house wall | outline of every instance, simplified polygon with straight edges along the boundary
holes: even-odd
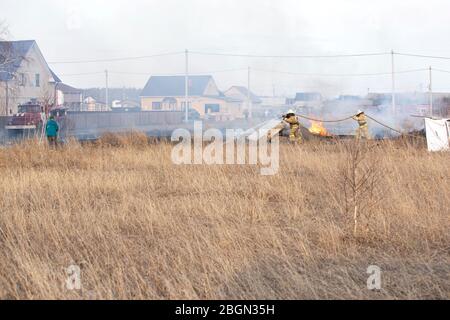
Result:
[[[246,104],[242,102],[233,102],[227,101],[226,103],[225,101],[225,106],[223,112],[228,114],[230,115],[232,119],[240,118],[244,118],[244,111],[246,107]]]
[[[153,102],[157,102],[161,103],[161,109],[158,110],[161,110],[170,111],[167,104],[162,104],[162,100],[167,97],[141,97],[141,109],[148,111],[155,110],[157,109],[153,109]],[[175,110],[181,111],[182,110],[181,105],[182,100],[184,103],[184,97],[175,97],[176,101],[177,99],[177,104]]]
[[[6,86],[5,82],[0,82],[0,116],[4,116],[8,114],[7,110],[6,109]]]
[[[224,94],[228,97],[235,99],[241,100],[241,104],[243,109],[246,110],[248,109],[248,96],[242,93],[241,91],[234,87],[229,88]],[[252,110],[260,108],[263,104],[260,102],[255,101],[255,99],[252,99]]]
[[[195,96],[197,97],[189,97],[190,107],[197,111],[201,117],[205,117],[205,105],[210,104],[218,104],[220,110],[218,114],[231,117],[229,118],[238,118],[242,117],[242,107],[241,103],[237,103],[235,102],[231,103],[224,100],[211,97]],[[141,104],[142,110],[152,111],[156,110],[152,108],[153,102],[158,102],[162,103],[162,100],[166,97],[141,97]],[[185,97],[174,97],[177,101],[175,111],[184,111],[184,103]],[[171,110],[166,105],[162,104],[160,110],[167,111]]]
[[[204,92],[204,95],[212,96],[216,96],[220,94],[220,93],[215,83],[211,78],[210,81],[208,83]]]
[[[63,93],[64,99],[64,103],[81,103],[82,101],[82,94],[80,93]]]
[[[62,100],[58,100],[58,104],[65,104],[63,105],[67,107],[72,111],[77,111],[81,110],[82,100],[82,93],[64,93],[58,90],[58,93],[60,93],[64,96]]]

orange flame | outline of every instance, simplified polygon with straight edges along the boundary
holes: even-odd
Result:
[[[329,134],[324,126],[322,122],[315,121],[311,121],[311,125],[309,129],[309,131],[313,134],[323,136],[329,136]]]

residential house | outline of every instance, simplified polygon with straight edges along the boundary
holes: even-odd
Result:
[[[58,101],[57,105],[66,107],[70,111],[82,111],[83,95],[83,91],[70,86],[63,83],[58,83],[56,86],[56,90],[58,93],[57,98],[58,96]]]
[[[211,75],[199,75],[197,76],[189,76],[188,81],[189,99],[188,103],[189,109],[195,110],[201,118],[210,118],[218,120],[232,119],[242,117],[243,111],[241,106],[238,100],[228,97],[220,92]],[[141,106],[142,110],[164,110],[181,111],[185,110],[185,76],[151,76],[141,94]]]
[[[33,99],[49,106],[64,105],[71,109],[77,110],[81,107],[82,99],[82,91],[69,86],[63,83],[59,77],[51,70],[37,44],[35,40],[27,40],[25,41],[0,41],[0,115],[11,114],[17,113],[18,105],[27,103]]]
[[[233,86],[224,92],[224,94],[226,97],[234,99],[239,102],[242,107],[243,107],[244,111],[248,109],[248,100],[249,96],[252,104],[252,110],[257,110],[260,106],[261,108],[262,101],[260,98],[251,91],[249,92],[247,88],[243,86]]]
[[[49,67],[38,46],[34,40],[26,41],[0,41],[0,114],[9,114],[16,113],[18,105],[25,103],[33,99],[44,101],[47,103],[56,99],[55,84],[61,81]]]
[[[259,97],[261,100],[261,107],[264,108],[286,108],[288,104],[288,100],[286,97],[274,96],[263,96]]]
[[[317,92],[297,92],[294,98],[287,99],[287,104],[292,108],[301,112],[306,113],[315,113],[320,110],[323,106],[323,98],[321,94]]]
[[[323,98],[321,94],[316,92],[297,92],[295,96],[294,103],[295,107],[309,107],[313,108],[316,107],[320,107],[323,101]]]
[[[83,106],[81,111],[88,111],[92,112],[97,111],[111,111],[109,107],[107,106],[105,102],[102,102],[98,101],[92,97],[89,96],[83,100]]]

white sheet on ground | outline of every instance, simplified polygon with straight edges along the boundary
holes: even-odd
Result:
[[[260,138],[265,135],[267,135],[268,131],[273,128],[281,122],[281,120],[277,119],[271,119],[269,120],[261,123],[251,128],[236,136],[235,138],[240,138],[244,137],[249,140],[258,140],[258,136]]]
[[[437,151],[450,150],[449,134],[450,130],[450,119],[443,119],[437,120],[433,119],[425,118],[425,122],[426,136],[427,141],[428,151]]]
[[[249,140],[257,140],[263,137],[266,137],[269,131],[279,124],[282,121],[278,119],[272,119],[268,121],[257,127],[254,132],[247,136],[248,141]]]

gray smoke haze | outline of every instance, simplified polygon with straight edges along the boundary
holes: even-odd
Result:
[[[341,1],[258,0],[238,1],[195,0],[191,1],[173,0],[156,1],[122,0],[57,1],[53,0],[30,1],[24,0],[1,0],[0,5],[0,19],[6,20],[9,25],[12,39],[36,39],[48,61],[59,61],[139,56],[187,49],[200,51],[278,55],[383,52],[393,49],[402,52],[445,55],[450,52],[450,45],[443,36],[450,33],[448,18],[450,2],[443,0],[417,1],[394,1],[390,0],[372,1],[351,0]],[[253,67],[252,82],[254,91],[261,95],[291,95],[298,91],[323,91],[325,95],[352,94],[364,94],[368,92],[390,91],[390,76],[352,78],[299,76],[261,72],[255,69],[264,69],[303,73],[369,73],[390,71],[390,56],[332,59],[255,59],[215,56],[192,56],[190,65],[192,72],[199,73],[218,70]],[[53,68],[66,83],[82,88],[104,86],[103,74],[84,76],[69,76],[80,73],[111,71],[110,86],[143,87],[150,74],[184,73],[184,57],[181,55],[142,60],[83,64],[51,64]],[[399,91],[418,91],[427,89],[428,77],[426,72],[398,75],[397,86]],[[397,57],[396,70],[425,68],[432,64],[435,68],[450,69],[450,61],[434,60],[406,57]],[[243,71],[212,73],[220,89],[224,90],[231,85],[246,85],[247,73]],[[450,75],[441,73],[434,76],[435,91],[450,90]],[[145,74],[122,74],[121,72],[140,73]]]

